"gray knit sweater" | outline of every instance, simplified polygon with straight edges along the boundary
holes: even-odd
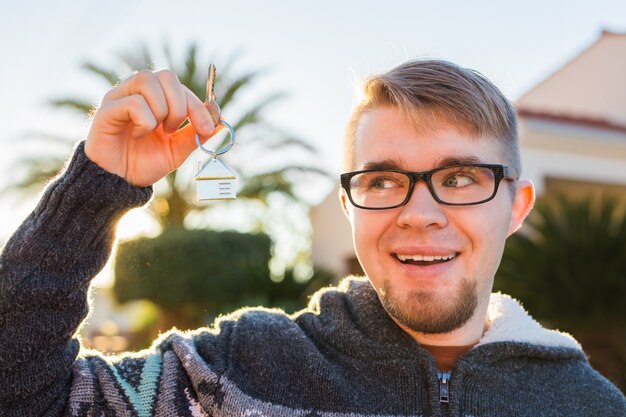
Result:
[[[291,317],[278,310],[246,309],[218,321],[214,326],[189,333],[171,332],[162,336],[149,350],[114,358],[82,350],[74,333],[88,312],[87,292],[91,278],[103,267],[113,246],[115,223],[129,208],[145,204],[151,196],[151,188],[135,188],[116,176],[105,172],[87,159],[80,144],[65,172],[48,187],[39,205],[7,243],[0,259],[0,416],[231,416],[348,417],[371,416],[626,416],[626,401],[622,393],[590,367],[579,345],[569,336],[541,328],[512,298],[494,293],[489,309],[491,325],[479,344],[459,359],[447,384],[440,383],[433,358],[396,325],[383,310],[372,287],[363,279],[345,279],[340,286],[316,293],[307,309]],[[450,403],[441,402],[446,395]]]

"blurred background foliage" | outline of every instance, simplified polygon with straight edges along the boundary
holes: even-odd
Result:
[[[495,279],[495,289],[507,293],[520,300],[528,311],[544,325],[571,333],[583,346],[593,366],[619,386],[626,391],[626,329],[624,318],[626,307],[626,219],[623,201],[606,195],[596,199],[584,198],[570,198],[559,195],[540,199],[522,229],[510,237],[506,245],[502,262]]]

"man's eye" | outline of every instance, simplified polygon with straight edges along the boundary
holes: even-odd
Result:
[[[376,177],[371,179],[368,183],[368,189],[381,190],[387,189],[396,188],[401,186],[397,179],[389,177]]]
[[[472,176],[467,173],[463,173],[459,172],[446,177],[442,184],[444,187],[455,188],[467,187],[476,183],[476,179]]]

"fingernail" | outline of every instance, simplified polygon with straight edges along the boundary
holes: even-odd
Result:
[[[211,135],[213,132],[215,128],[215,127],[211,121],[207,121],[203,123],[202,128],[203,130],[205,135]]]

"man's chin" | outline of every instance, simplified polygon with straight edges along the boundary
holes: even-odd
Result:
[[[423,334],[442,334],[449,333],[465,325],[473,316],[478,304],[477,283],[464,278],[460,283],[457,291],[452,294],[440,294],[435,291],[415,290],[405,293],[400,293],[395,290],[389,281],[385,281],[380,289],[379,295],[382,304],[387,313],[400,324],[410,330]]]

